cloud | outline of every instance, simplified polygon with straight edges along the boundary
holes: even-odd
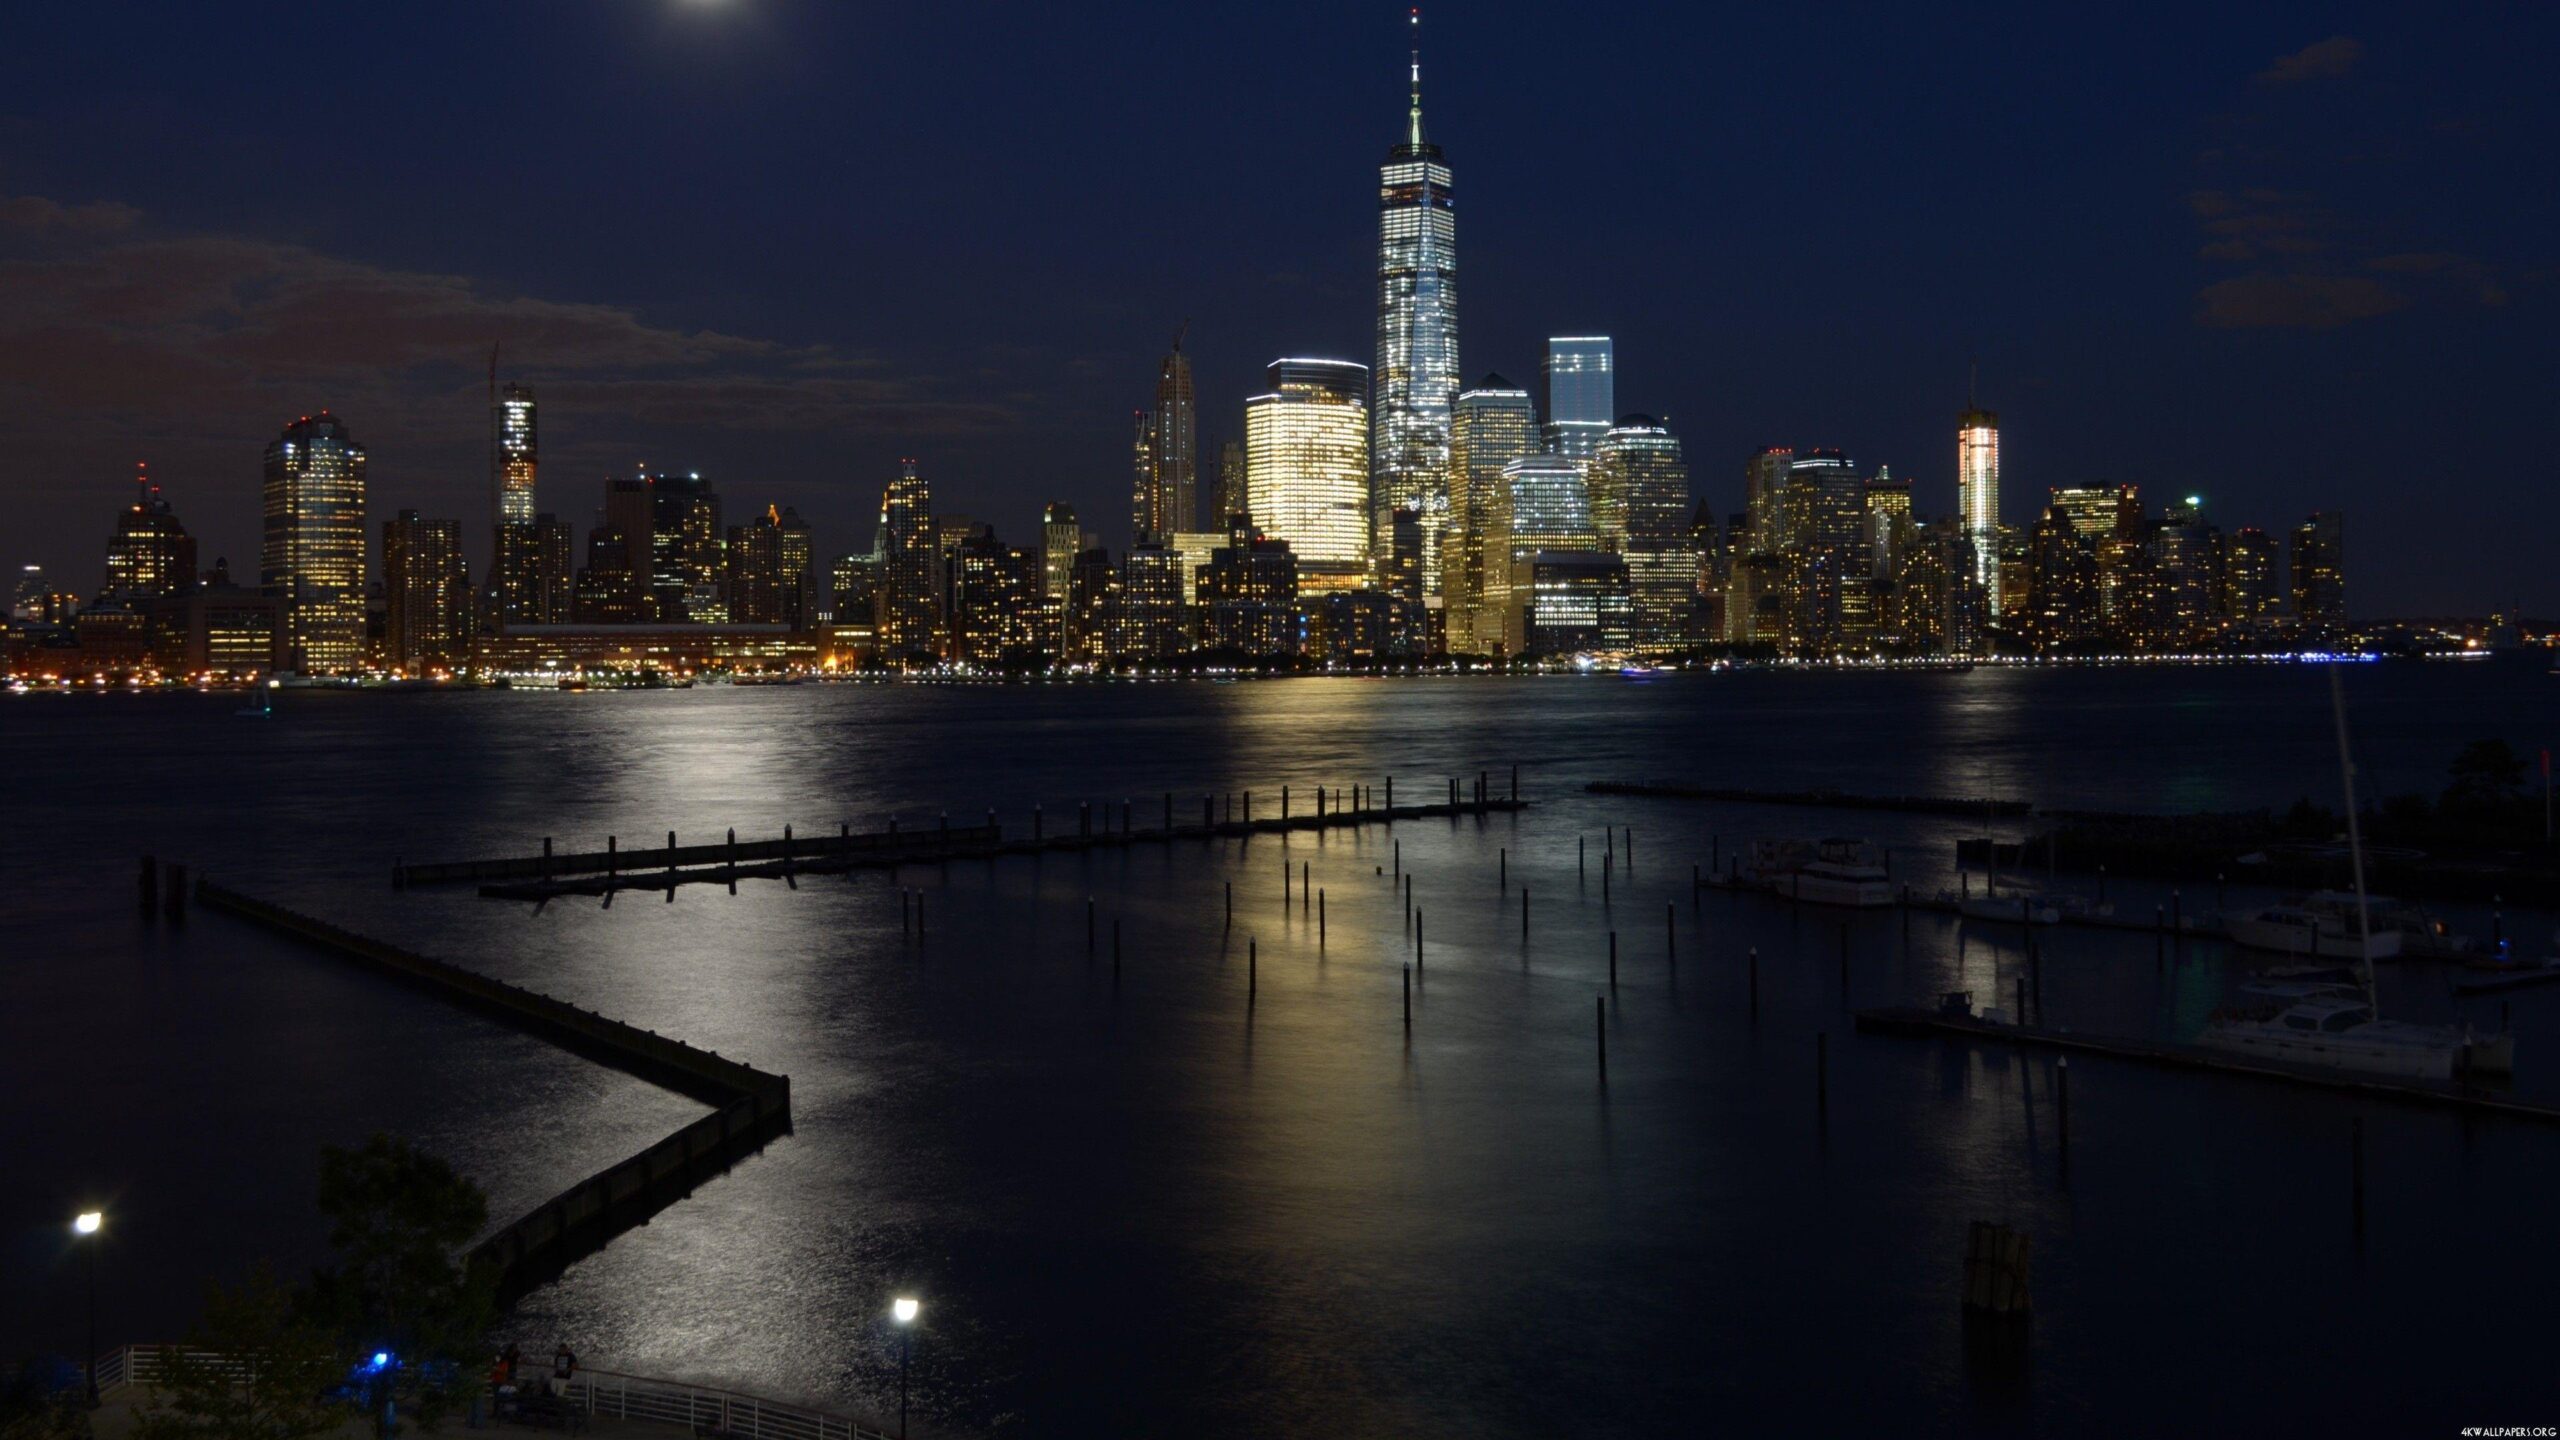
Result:
[[[2278,86],[2345,78],[2357,67],[2364,53],[2364,45],[2351,37],[2339,35],[2315,42],[2291,53],[2277,57],[2269,68],[2258,73],[2254,80],[2261,85]]]
[[[2198,323],[2219,328],[2300,328],[2325,329],[2393,312],[2408,306],[2407,298],[2364,276],[2258,272],[2213,283],[2199,293]]]
[[[912,432],[1000,418],[984,400],[947,401],[933,378],[893,372],[873,359],[837,349],[654,323],[626,306],[495,293],[468,277],[386,267],[292,244],[230,234],[151,234],[140,211],[114,204],[67,206],[38,196],[0,197],[0,382],[59,417],[84,411],[147,414],[160,424],[234,427],[327,404],[376,431],[401,432],[449,411],[457,385],[476,377],[493,342],[502,343],[509,373],[593,410],[589,423],[706,424],[741,430],[848,431],[874,425]]]
[[[0,232],[28,235],[70,234],[89,235],[112,233],[129,229],[141,219],[141,212],[129,206],[110,202],[69,206],[42,196],[0,197]]]

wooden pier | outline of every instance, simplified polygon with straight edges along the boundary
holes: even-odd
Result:
[[[394,886],[478,880],[482,897],[538,901],[564,896],[608,896],[625,891],[666,891],[685,885],[772,878],[795,884],[798,877],[978,858],[1341,829],[1409,821],[1515,813],[1530,806],[1522,799],[1460,794],[1457,799],[1429,804],[1295,807],[1284,798],[1277,814],[1263,795],[1265,814],[1255,817],[1252,792],[1244,793],[1241,816],[1219,819],[1219,797],[1204,797],[1202,821],[1134,825],[1135,806],[1082,808],[1069,833],[1048,834],[1044,820],[1010,837],[998,823],[814,835],[627,850],[621,848],[394,867]],[[1168,795],[1159,814],[1169,817],[1176,812]]]
[[[2518,1100],[2479,1087],[2347,1074],[2249,1058],[2208,1048],[2101,1035],[2048,1027],[2007,1024],[1917,1007],[1887,1007],[1857,1011],[1855,1027],[1862,1034],[1925,1036],[2089,1054],[2155,1066],[2211,1072],[2327,1090],[2354,1097],[2395,1101],[2538,1122],[2560,1122],[2560,1106]]]

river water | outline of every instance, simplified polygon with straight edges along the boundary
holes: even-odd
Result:
[[[891,1294],[923,1297],[914,1355],[917,1415],[963,1434],[1665,1435],[1728,1427],[1988,1433],[2333,1432],[2555,1421],[2541,1283],[2560,1258],[2544,1209],[2560,1172],[2560,1131],[2088,1059],[2071,1067],[2071,1160],[2061,1163],[2051,1058],[1851,1033],[1847,1006],[2009,991],[2025,959],[2015,930],[1690,892],[1691,865],[1758,835],[1861,834],[1895,847],[1897,878],[1934,890],[1981,820],[1588,796],[1596,778],[2026,798],[2050,806],[2184,811],[2336,799],[2324,672],[2272,667],[970,686],[822,685],[607,694],[286,692],[266,720],[226,696],[21,697],[0,705],[8,787],[0,829],[0,1354],[78,1347],[82,1289],[60,1222],[103,1202],[106,1341],[175,1336],[204,1277],[314,1261],[316,1146],[391,1128],[446,1154],[490,1191],[494,1224],[685,1123],[700,1106],[209,913],[174,927],[134,915],[134,858],[171,855],[233,885],[791,1075],[796,1130],[527,1299],[510,1327],[535,1352],[565,1337],[593,1364],[880,1413],[896,1404]],[[1071,828],[1080,801],[1196,818],[1201,794],[1384,784],[1405,801],[1518,763],[1530,810],[1515,815],[960,864],[534,906],[386,884],[391,862],[625,843],[977,820]],[[2550,742],[2556,683],[2531,667],[2418,663],[2355,666],[2347,690],[2367,793],[2435,788],[2462,741]],[[2192,1027],[2248,964],[2217,942],[2159,952],[2152,935],[2045,931],[2041,993],[2056,1024],[2145,1035]],[[1966,1226],[1985,1218],[2031,1235],[2037,1315],[2022,1358],[1969,1338],[1957,1301]],[[2511,995],[2522,1093],[2559,1100],[2560,989]],[[2386,992],[2396,1014],[2496,1023],[2498,1000],[2455,1001],[2440,973],[2407,966]],[[1408,939],[1397,850],[1426,934],[1409,1037],[1401,1016]],[[2364,1237],[2350,1223],[2349,1125],[2363,1120],[2370,1180]],[[1300,865],[1325,896],[1325,933],[1281,879]],[[2506,932],[2539,949],[2554,919],[2507,912]],[[926,935],[902,933],[899,888],[925,893]],[[1604,827],[1634,830],[1604,899]],[[2112,899],[2145,914],[2164,891],[2118,881]],[[1815,1108],[1816,1043],[1828,1043],[1828,1112]]]

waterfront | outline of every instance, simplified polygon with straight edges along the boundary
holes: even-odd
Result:
[[[2057,806],[2175,810],[2333,799],[2323,672],[2286,669],[1365,681],[955,688],[801,687],[603,695],[293,693],[270,721],[236,717],[236,697],[32,697],[0,707],[13,775],[0,914],[14,936],[0,1050],[13,1164],[7,1345],[58,1343],[63,1279],[43,1274],[63,1196],[105,1182],[119,1215],[114,1332],[164,1334],[184,1317],[196,1270],[310,1258],[309,1169],[317,1140],[398,1127],[482,1177],[502,1218],[679,1126],[700,1108],[200,912],[177,934],[132,917],[131,857],[150,849],[342,922],[792,1075],[797,1131],[527,1301],[523,1329],[623,1367],[869,1407],[895,1375],[874,1318],[892,1289],[918,1289],[934,1307],[916,1359],[925,1412],[994,1431],[1662,1434],[1706,1417],[1836,1427],[2089,1430],[2493,1422],[2542,1401],[2531,1275],[2560,1248],[2531,1225],[2532,1198],[2560,1171],[2560,1135],[2204,1077],[2075,1064],[2072,1173],[2056,1165],[2047,1062],[1849,1035],[1835,974],[1837,916],[1749,896],[1688,896],[1690,860],[1755,834],[1865,833],[1900,848],[1915,886],[1935,886],[1973,820],[1586,797],[1593,778],[2018,796]],[[926,868],[544,908],[387,887],[389,862],[532,850],[543,837],[763,834],[1047,808],[1055,825],[1080,801],[1382,782],[1436,800],[1446,777],[1517,763],[1536,809],[1520,816]],[[2348,676],[2368,794],[2434,787],[2463,740],[2543,741],[2554,681],[2493,666],[2370,665]],[[2155,970],[2150,936],[2041,935],[2054,1018],[2087,1027],[2187,1024],[2220,1000],[2226,950],[2206,944]],[[1918,917],[1851,918],[1853,998],[1876,1004],[2015,976],[2016,933]],[[2035,1236],[2038,1321],[2024,1377],[1969,1366],[1954,1290],[1965,1223],[2005,1218]],[[1409,1049],[1399,1022],[1402,899],[1378,873],[1400,841],[1430,933]],[[2550,1098],[2560,1001],[2514,995],[2523,1092]],[[2364,1249],[2348,1232],[2348,1117],[2366,1118],[2373,1184]],[[1593,1065],[1591,1015],[1613,926],[1623,946],[1605,1087]],[[1575,836],[1635,827],[1634,878],[1576,872]],[[1084,949],[1085,895],[1126,927],[1123,977]],[[1280,900],[1282,855],[1327,890],[1328,936]],[[1494,881],[1497,848],[1537,899],[1530,945]],[[926,888],[934,917],[920,947],[901,939],[896,884]],[[2412,1016],[2456,1013],[2431,972],[2393,978]],[[1814,1125],[1811,1047],[1830,1032],[1829,1124]],[[1739,957],[1764,960],[1760,1024],[1748,1023]],[[2176,1345],[2189,1383],[2157,1387],[2145,1371]],[[1248,1022],[1241,957],[1258,940],[1259,989]],[[2540,945],[2551,917],[2508,916],[2508,933]],[[1676,974],[1661,955],[1666,902],[1681,936]]]

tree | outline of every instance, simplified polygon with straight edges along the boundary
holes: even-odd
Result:
[[[349,1357],[320,1326],[296,1313],[294,1298],[263,1265],[238,1288],[208,1283],[203,1315],[189,1333],[186,1347],[163,1350],[155,1393],[137,1412],[133,1440],[311,1440],[337,1431],[353,1417],[339,1391],[347,1380]]]
[[[92,1432],[79,1373],[67,1366],[28,1362],[0,1386],[0,1440],[87,1440]]]
[[[362,1373],[377,1434],[387,1435],[403,1410],[426,1430],[472,1394],[481,1379],[475,1360],[496,1314],[493,1271],[470,1263],[461,1252],[487,1221],[486,1199],[477,1187],[441,1159],[388,1134],[377,1134],[359,1149],[323,1146],[318,1207],[332,1225],[333,1263],[314,1272],[305,1313],[324,1326],[349,1354],[366,1358]]]
[[[2441,800],[2446,811],[2475,816],[2490,816],[2509,808],[2523,792],[2526,774],[2526,760],[2502,739],[2473,740],[2462,748],[2448,768],[2449,785]]]

